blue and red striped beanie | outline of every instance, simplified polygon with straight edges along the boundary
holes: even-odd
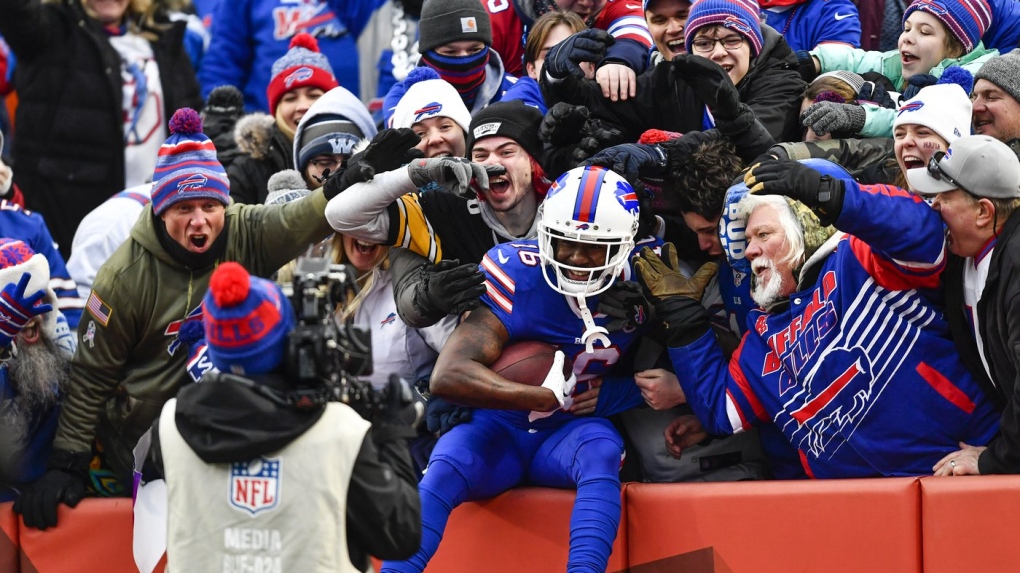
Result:
[[[224,169],[217,159],[215,145],[202,131],[202,122],[197,111],[183,107],[175,112],[169,123],[170,135],[160,148],[154,175],[151,194],[154,214],[159,216],[175,203],[189,199],[206,198],[218,200],[225,205],[229,205],[229,181]]]
[[[945,25],[950,34],[957,38],[963,46],[966,54],[973,51],[992,22],[992,12],[990,6],[986,0],[914,0],[903,13],[903,23],[915,11],[920,10],[930,13]]]
[[[707,26],[719,25],[732,30],[743,36],[749,42],[751,50],[751,56],[754,57],[761,53],[764,41],[761,30],[761,16],[759,6],[755,0],[696,0],[690,9],[686,24],[684,40],[686,52],[692,53],[692,45],[696,34],[698,30]]]
[[[243,266],[235,262],[227,262],[220,265],[211,276],[208,290],[203,300],[203,320],[209,356],[212,362],[220,371],[243,375],[261,374],[275,370],[282,362],[286,349],[286,337],[295,325],[293,309],[278,285],[270,281],[251,276]]]

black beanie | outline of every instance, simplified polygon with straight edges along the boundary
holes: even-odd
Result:
[[[519,99],[494,103],[484,108],[473,116],[467,138],[467,149],[469,158],[475,141],[489,136],[503,136],[515,141],[530,155],[537,161],[541,160],[543,145],[539,137],[539,130],[543,117],[542,113],[536,108],[525,104]]]
[[[425,0],[418,25],[419,37],[418,52],[423,54],[445,44],[457,41],[481,41],[489,48],[493,42],[489,16],[479,0]]]

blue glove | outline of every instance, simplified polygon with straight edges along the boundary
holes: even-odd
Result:
[[[543,68],[549,78],[555,80],[562,80],[569,76],[584,77],[584,72],[578,65],[583,62],[598,63],[605,57],[606,49],[615,43],[615,39],[607,32],[600,29],[588,28],[569,37],[552,48],[547,54]]]
[[[40,290],[29,295],[25,293],[32,274],[25,271],[17,284],[10,283],[4,286],[0,293],[0,347],[8,347],[26,325],[33,317],[47,313],[53,309],[52,305],[40,302],[46,295],[46,290]]]
[[[614,146],[603,150],[584,162],[585,164],[606,167],[624,176],[630,181],[636,181],[642,178],[662,178],[665,173],[667,162],[667,154],[660,146],[656,145],[631,143]]]
[[[919,93],[922,88],[934,85],[938,82],[938,78],[930,74],[917,74],[908,79],[908,85],[902,94],[902,100],[905,101],[912,99]]]
[[[426,407],[426,424],[429,432],[441,436],[457,425],[471,421],[473,409],[469,407],[459,406],[434,395],[429,398]]]

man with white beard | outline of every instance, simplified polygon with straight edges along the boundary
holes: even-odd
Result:
[[[70,359],[76,344],[61,313],[52,306],[58,299],[48,286],[49,276],[47,260],[20,240],[0,239],[0,385],[0,502],[16,499],[21,486],[38,478],[44,471],[56,428],[61,392],[69,376]]]
[[[757,425],[772,426],[795,450],[804,478],[837,478],[931,474],[933,464],[964,442],[985,444],[998,432],[997,414],[956,353],[941,309],[939,284],[946,251],[941,220],[923,201],[906,191],[886,185],[858,185],[854,180],[821,173],[795,161],[783,160],[756,164],[744,178],[750,192],[736,207],[746,218],[746,256],[752,267],[752,297],[760,308],[751,311],[741,344],[728,362],[708,326],[708,312],[697,302],[702,286],[689,280],[647,249],[634,266],[654,299],[658,318],[665,328],[670,357],[688,402],[709,434],[736,434]]]

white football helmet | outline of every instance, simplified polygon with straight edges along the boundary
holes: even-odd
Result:
[[[560,176],[549,190],[537,213],[537,228],[539,252],[545,278],[550,287],[563,294],[578,297],[592,296],[607,290],[624,269],[635,242],[634,238],[638,228],[639,202],[633,187],[621,176],[605,168],[592,166],[574,168]],[[601,246],[605,251],[604,264],[593,268],[575,267],[555,259],[555,243],[557,239]],[[587,274],[587,279],[570,278],[571,271],[577,276]]]

